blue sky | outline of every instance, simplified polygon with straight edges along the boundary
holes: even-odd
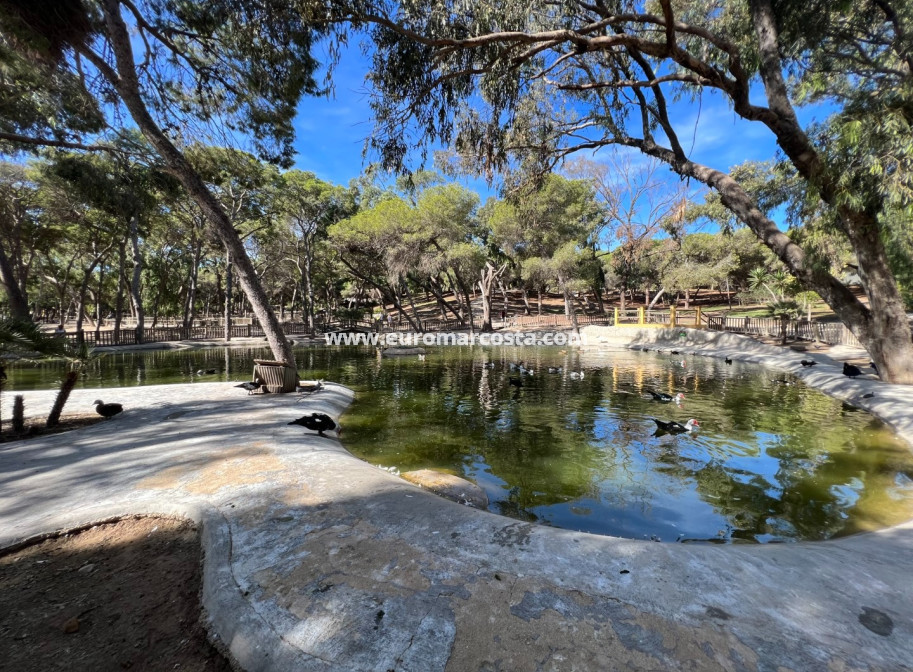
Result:
[[[322,179],[338,184],[345,184],[360,174],[372,157],[362,158],[363,143],[373,129],[366,85],[367,60],[354,45],[344,54],[334,75],[335,93],[332,98],[306,98],[301,102],[297,119],[296,167],[314,172]],[[693,160],[723,170],[747,160],[768,160],[776,157],[776,147],[772,133],[760,123],[741,120],[731,110],[723,97],[708,89],[700,103],[682,100],[671,104],[670,109],[680,141]],[[484,199],[491,191],[482,180],[463,180],[467,185],[480,193]],[[824,110],[818,109],[799,110],[800,120],[805,123],[816,117],[823,118]],[[757,82],[753,88],[752,100],[763,105],[763,91]],[[417,156],[410,166],[411,170],[420,168]],[[432,167],[430,152],[427,168]]]

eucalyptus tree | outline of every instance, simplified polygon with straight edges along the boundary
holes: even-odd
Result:
[[[281,175],[279,207],[289,227],[293,240],[289,258],[298,270],[303,309],[302,316],[310,331],[315,329],[315,292],[313,270],[318,241],[326,237],[329,226],[353,214],[356,210],[355,195],[351,190],[322,181],[313,173],[290,169]]]
[[[83,99],[98,101],[96,109],[111,113],[103,121],[115,126],[125,112],[205,214],[212,232],[229,251],[239,280],[262,326],[276,358],[291,363],[295,357],[226,212],[181,149],[192,139],[215,138],[249,144],[265,159],[287,165],[292,158],[293,123],[297,103],[303,94],[321,92],[313,77],[317,64],[310,52],[316,33],[291,4],[280,0],[253,0],[242,3],[224,0],[202,3],[143,0],[137,3],[124,0],[60,0],[51,13],[15,0],[4,0],[0,6],[0,30],[5,48],[26,53],[49,74],[62,73],[68,86],[75,86]],[[38,135],[48,127],[32,124],[35,136],[13,138],[31,144],[54,144],[55,139]]]
[[[148,147],[143,147],[142,139],[135,136],[114,144],[124,152],[95,154],[58,151],[51,154],[44,166],[46,172],[69,183],[75,196],[84,200],[87,205],[104,213],[113,219],[113,240],[119,251],[115,275],[120,279],[126,275],[126,245],[131,245],[132,272],[129,289],[135,320],[135,341],[142,344],[144,331],[144,300],[142,288],[142,279],[144,264],[142,244],[149,234],[152,220],[162,212],[162,203],[176,198],[180,188],[176,181],[146,156],[144,160],[138,157],[148,153]],[[119,281],[116,303],[119,308],[122,304],[123,283]],[[117,312],[115,334],[119,325],[120,311]]]
[[[454,295],[462,298],[461,321],[469,326],[472,333],[475,329],[470,288],[479,282],[483,311],[482,330],[491,330],[490,303],[491,285],[500,273],[493,275],[488,271],[488,255],[483,242],[484,235],[477,220],[479,195],[456,183],[438,184],[425,172],[422,176],[424,185],[433,184],[422,189],[416,200],[415,212],[423,237],[420,263],[425,279],[440,304],[450,309],[441,292],[437,291],[435,280],[442,275],[450,279]]]
[[[619,295],[620,308],[624,311],[627,292],[636,289],[639,284],[644,284],[645,294],[649,294],[649,283],[653,275],[646,270],[652,265],[649,256],[657,251],[652,240],[664,231],[675,233],[679,230],[688,190],[679,180],[671,181],[662,179],[658,171],[662,164],[656,159],[634,160],[631,151],[621,152],[617,150],[608,153],[602,152],[598,161],[578,157],[567,165],[569,175],[590,181],[605,210],[605,223],[598,232],[600,254],[611,252],[610,261]]]
[[[492,241],[510,257],[519,262],[527,279],[535,279],[541,308],[541,294],[545,290],[547,277],[555,279],[564,296],[566,313],[576,325],[576,315],[569,284],[578,274],[581,249],[592,246],[592,241],[603,222],[604,212],[597,202],[591,184],[583,180],[571,180],[555,174],[547,175],[539,188],[516,199],[502,201],[490,209],[488,224],[492,232]]]
[[[195,145],[186,150],[187,157],[208,190],[221,207],[234,234],[242,243],[261,232],[276,225],[279,212],[278,193],[280,178],[278,170],[273,166],[263,163],[251,154],[232,148]],[[225,338],[230,341],[232,308],[234,302],[232,269],[236,266],[235,259],[236,250],[223,240],[225,273]],[[248,249],[242,248],[245,259],[249,259]],[[254,279],[259,278],[256,270],[251,263]]]
[[[415,331],[422,330],[418,315],[406,311],[403,305],[404,274],[417,263],[417,243],[421,238],[413,209],[403,200],[393,197],[378,202],[374,207],[361,210],[353,216],[331,225],[328,230],[329,237],[341,264],[351,276],[376,290],[384,304],[390,303],[398,313],[404,317]]]
[[[44,174],[44,216],[56,223],[58,237],[48,250],[47,271],[57,265],[58,270],[53,276],[44,276],[57,286],[60,299],[61,320],[68,309],[64,303],[69,297],[69,302],[75,305],[76,329],[80,339],[83,335],[83,324],[86,316],[87,296],[96,271],[104,262],[116,244],[119,224],[118,220],[108,212],[94,206],[79,186],[56,174],[47,165]]]
[[[307,20],[329,20],[343,38],[350,27],[368,30],[375,42],[372,82],[376,127],[370,141],[388,168],[403,165],[413,143],[452,142],[462,156],[478,157],[480,170],[492,172],[508,165],[517,152],[546,171],[574,152],[612,145],[628,146],[668,164],[680,176],[701,182],[717,192],[723,205],[773,251],[804,288],[816,291],[865,345],[887,381],[913,383],[913,344],[901,294],[885,248],[886,211],[897,207],[908,221],[913,205],[910,181],[913,146],[909,144],[913,71],[908,43],[913,18],[902,0],[867,0],[857,3],[810,0],[804,3],[751,0],[722,3],[700,0],[619,3],[537,0],[525,3],[449,0],[409,3],[392,0],[304,1]],[[776,142],[786,164],[800,179],[809,200],[818,203],[855,253],[869,303],[862,302],[835,275],[814,262],[762,209],[740,181],[723,167],[697,162],[683,142],[669,103],[678,97],[697,98],[707,89],[723,97],[739,118],[764,127]],[[795,109],[807,101],[825,101],[837,111],[821,125],[802,126]]]
[[[20,165],[5,162],[0,164],[0,278],[9,304],[11,317],[20,320],[30,319],[29,300],[29,286],[39,249],[46,249],[52,238],[51,230],[41,216],[40,200],[40,174],[37,170]]]

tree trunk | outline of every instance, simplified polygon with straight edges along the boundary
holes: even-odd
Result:
[[[647,308],[652,309],[653,307],[659,300],[663,295],[666,289],[661,287],[659,291],[655,294],[653,298],[650,302]]]
[[[102,257],[102,255],[96,255],[92,262],[85,271],[82,282],[80,286],[77,298],[77,315],[76,324],[77,338],[80,343],[84,340],[83,326],[85,315],[85,310],[86,296],[88,292],[88,286],[95,269]]]
[[[493,331],[491,315],[491,293],[494,283],[507,268],[507,264],[503,264],[497,268],[490,262],[486,262],[485,266],[481,271],[481,277],[478,284],[480,291],[483,311],[481,331],[486,332]]]
[[[233,282],[232,264],[231,251],[226,249],[225,289],[224,314],[224,338],[227,342],[231,340],[231,328],[233,288],[232,286]]]
[[[124,305],[125,279],[126,249],[126,240],[121,240],[118,246],[118,284],[115,309],[113,340],[114,344],[119,344],[120,340],[120,332]]]
[[[537,289],[537,312],[540,317],[543,313],[543,291],[541,287]]]
[[[293,366],[295,361],[291,345],[281,328],[241,241],[224,210],[186,158],[163,133],[154,120],[142,98],[134,60],[130,35],[120,13],[120,2],[116,0],[101,0],[105,24],[117,67],[116,72],[86,46],[74,45],[75,50],[94,64],[117,91],[140,131],[153,146],[206,216],[215,235],[231,251],[241,288],[248,296],[275,358]]]
[[[303,292],[303,298],[306,297],[306,309],[304,317],[310,334],[313,335],[315,328],[314,308],[315,296],[312,279],[313,240],[309,237],[305,237],[305,250],[303,274],[304,285]]]
[[[62,411],[68,399],[78,380],[78,371],[74,370],[69,370],[65,376],[51,411],[46,421],[46,427],[52,428],[58,425]]]
[[[131,216],[129,223],[129,232],[131,244],[133,267],[130,288],[131,300],[136,321],[135,328],[135,340],[137,344],[143,343],[144,335],[144,311],[141,293],[141,276],[143,264],[139,243],[139,237],[138,222],[136,216]]]
[[[11,317],[24,320],[31,320],[27,298],[19,286],[14,275],[10,262],[4,250],[0,247],[0,280],[6,292],[10,308]]]
[[[860,341],[878,367],[883,381],[913,385],[913,340],[900,293],[888,263],[883,245],[878,234],[878,223],[873,217],[841,208],[840,213],[846,224],[845,229],[858,261],[870,303],[869,307],[862,304],[845,285],[827,271],[809,262],[806,253],[761,212],[742,186],[728,174],[691,161],[679,159],[671,150],[646,141],[632,141],[632,146],[667,163],[680,175],[693,178],[716,190],[720,195],[721,203],[752,231],[782,261],[789,271],[805,288],[817,292]]]
[[[12,427],[13,431],[20,434],[24,432],[25,428],[24,417],[24,395],[15,395],[12,418]]]
[[[102,269],[100,269],[97,290],[95,297],[95,343],[97,344],[99,341],[100,332],[102,323],[102,294],[104,273]]]
[[[684,290],[684,309],[689,309],[690,303],[690,289],[686,288]]]
[[[410,307],[415,318],[415,322],[418,326],[418,330],[424,332],[424,327],[418,313],[409,284],[408,277],[403,279],[402,284],[405,290],[409,303]]]
[[[187,330],[192,328],[195,315],[195,307],[198,289],[198,280],[200,260],[202,252],[202,239],[192,240],[192,254],[188,280],[188,290],[184,308],[183,325]]]
[[[468,323],[471,335],[475,333],[475,325],[474,318],[469,290],[460,273],[454,270],[454,274],[456,282],[462,294],[467,311]]]
[[[436,299],[441,309],[442,315],[442,319],[446,321],[446,316],[445,309],[450,311],[455,317],[458,320],[462,323],[464,318],[447,302],[443,295],[442,289],[436,286],[434,278],[429,281],[429,287],[432,294]]]
[[[529,303],[528,291],[525,285],[522,288],[522,298],[524,305],[524,311],[527,316],[531,315],[531,307]]]
[[[572,297],[563,274],[559,274],[558,277],[564,299],[566,315],[570,318],[571,323],[574,333],[579,333],[579,327],[575,308],[573,304],[573,297]]]

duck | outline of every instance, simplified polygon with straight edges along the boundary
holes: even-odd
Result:
[[[869,366],[873,369],[876,375],[880,375],[876,364],[872,361],[871,360]]]
[[[674,402],[679,403],[685,398],[683,393],[679,393],[674,396],[666,393],[657,392],[653,390],[647,389],[646,392],[651,395],[654,401],[665,403]]]
[[[870,399],[875,397],[875,393],[869,392],[870,393],[863,394],[861,398],[864,399]]]
[[[581,379],[581,380],[585,378],[585,373],[582,371],[578,372],[574,371],[573,371],[569,373],[570,378],[575,379]]]
[[[288,423],[288,425],[298,425],[317,432],[321,436],[325,436],[324,431],[338,430],[339,426],[328,414],[314,412],[310,414],[303,416]]]
[[[124,407],[118,403],[105,403],[100,400],[93,401],[96,412],[103,417],[109,419],[122,412]]]
[[[560,366],[558,367],[551,367],[551,366],[547,369],[549,374],[558,374],[562,373],[563,369],[564,368]]]
[[[523,382],[521,378],[513,377],[509,377],[509,385],[515,386],[515,387],[519,388],[523,386]]]
[[[210,369],[204,369],[206,370],[201,369],[196,371],[196,375],[200,376],[205,375],[212,375],[216,373],[218,369],[212,368]]]
[[[800,363],[803,367],[811,367],[817,365],[817,362],[813,360],[806,360],[804,359],[800,361]]]
[[[680,353],[680,351],[674,350],[672,350],[670,354],[675,355],[679,355]]]
[[[725,357],[724,361],[726,365],[731,365],[733,361],[730,357]]]
[[[786,386],[790,386],[795,384],[795,382],[790,380],[784,379],[772,379],[771,382],[775,384],[785,385]]]
[[[493,369],[496,367],[495,366],[494,362],[486,362],[483,364],[483,368],[488,369]]]
[[[657,426],[657,431],[659,431],[676,434],[693,432],[695,428],[700,426],[699,422],[695,419],[689,419],[686,424],[683,425],[674,421],[664,421],[654,418],[653,419]]]
[[[521,364],[518,368],[519,372],[524,375],[528,375],[533,376],[535,372],[534,370],[525,368],[526,367]]]
[[[324,387],[324,383],[323,379],[319,379],[315,384],[302,385],[300,381],[296,388],[296,392],[301,393],[307,393],[312,394],[321,391]]]
[[[842,373],[846,376],[852,378],[862,375],[862,372],[860,368],[854,365],[851,365],[845,362],[843,364],[843,369]]]
[[[247,390],[249,396],[252,392],[261,388],[262,384],[258,382],[252,382],[248,381],[234,386],[234,387],[243,389]]]
[[[524,367],[524,362],[525,361],[521,360],[517,363],[511,362],[509,364],[509,368],[511,371],[518,370],[522,370]]]

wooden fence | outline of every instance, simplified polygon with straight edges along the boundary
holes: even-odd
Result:
[[[639,308],[625,311],[615,309],[612,314],[598,315],[579,314],[576,319],[579,326],[596,325],[638,327],[676,327],[703,328],[759,336],[780,337],[782,326],[780,319],[770,318],[719,317],[700,312],[700,308],[688,310],[655,311]],[[834,345],[860,346],[858,339],[841,323],[827,323],[790,320],[786,324],[787,338],[813,340]],[[162,326],[144,329],[142,343],[150,343],[187,340],[222,340],[226,334],[222,325],[203,324],[190,327],[174,326]],[[515,315],[493,320],[493,328],[530,329],[571,329],[571,319],[563,314],[542,315]],[[342,320],[316,325],[316,332],[337,331],[414,331],[414,327],[404,320],[394,322],[362,320]],[[137,345],[136,332],[132,327],[118,330],[83,331],[81,339],[89,346]],[[467,329],[459,320],[426,319],[421,322],[421,330],[429,332],[445,332]],[[266,335],[259,324],[232,325],[231,338],[261,338]],[[308,325],[298,322],[281,323],[286,335],[304,335],[309,333]],[[74,344],[81,340],[78,333],[68,332],[65,337]]]
[[[786,338],[824,342],[833,345],[843,345],[860,347],[860,343],[853,333],[842,323],[826,323],[803,320],[788,320],[786,324]],[[723,317],[706,316],[707,327],[711,329],[758,336],[781,337],[783,326],[782,320],[775,318]]]

